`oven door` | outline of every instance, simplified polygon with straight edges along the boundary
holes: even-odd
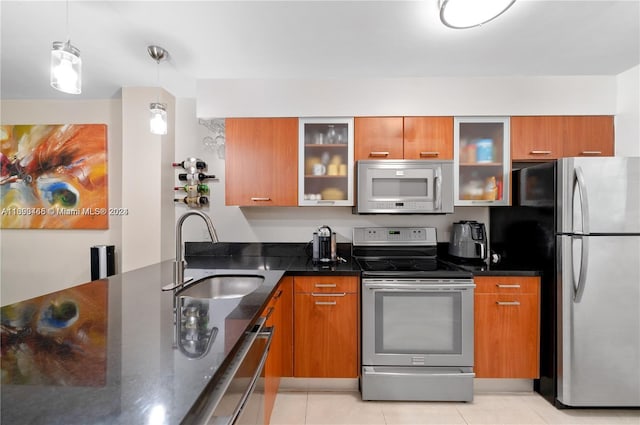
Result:
[[[363,339],[362,344],[363,366],[448,366],[469,367],[473,366],[474,328],[474,284],[472,279],[441,280],[437,279],[363,279],[362,304]]]

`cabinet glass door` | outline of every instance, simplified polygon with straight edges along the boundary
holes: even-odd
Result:
[[[299,174],[299,197],[298,204],[308,206],[353,206],[353,118],[299,118],[299,141],[300,145]]]
[[[510,201],[510,140],[509,117],[454,117],[454,175],[457,180],[454,187],[454,202],[456,206],[480,205],[509,205]]]

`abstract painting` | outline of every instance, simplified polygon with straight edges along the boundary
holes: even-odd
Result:
[[[108,205],[107,132],[105,124],[66,124],[62,125],[0,125],[0,228],[23,229],[108,229]]]
[[[106,386],[107,365],[108,281],[103,279],[86,284],[2,307],[0,311],[1,327],[1,353],[0,360],[2,384],[29,385]]]

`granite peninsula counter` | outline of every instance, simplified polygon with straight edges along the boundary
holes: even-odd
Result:
[[[257,290],[241,298],[205,300],[206,328],[218,327],[217,333],[205,355],[193,359],[192,350],[177,349],[176,332],[173,313],[173,291],[163,292],[160,287],[172,281],[172,260],[161,263],[2,307],[2,352],[1,423],[20,424],[171,424],[190,423],[195,401],[213,387],[222,371],[233,357],[246,330],[251,329],[286,269],[272,270],[222,267],[218,269],[187,269],[184,275],[196,278],[221,272],[265,275],[265,281]],[[234,326],[224,326],[228,316],[233,318]]]

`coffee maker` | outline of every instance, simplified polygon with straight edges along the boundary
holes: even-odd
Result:
[[[336,246],[336,235],[329,226],[323,225],[317,231],[313,233],[313,246],[312,251],[314,264],[330,264],[335,263],[337,259]]]

